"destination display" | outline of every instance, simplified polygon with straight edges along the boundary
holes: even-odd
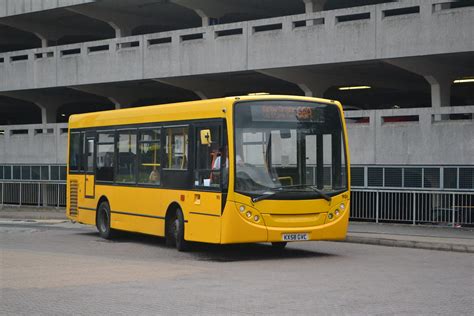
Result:
[[[251,109],[252,120],[262,122],[271,121],[294,122],[313,122],[322,123],[325,121],[324,112],[324,107],[321,108],[309,106],[305,106],[297,105],[299,106],[283,105],[261,105],[255,106],[254,104]]]

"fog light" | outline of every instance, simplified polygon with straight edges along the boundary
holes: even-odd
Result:
[[[254,216],[254,221],[258,222],[259,220],[259,216],[257,215]]]
[[[252,215],[253,214],[249,211],[247,211],[246,215],[249,219]]]
[[[340,208],[342,211],[345,209],[345,205],[341,203]]]
[[[329,219],[332,219],[333,218],[333,214],[331,213],[329,213],[328,216]]]
[[[245,210],[245,206],[243,205],[242,204],[239,208],[240,212],[244,212]]]
[[[335,213],[336,217],[337,216],[340,214],[339,210],[336,210]]]

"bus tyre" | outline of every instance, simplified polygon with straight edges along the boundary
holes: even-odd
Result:
[[[185,230],[184,221],[184,216],[181,209],[179,207],[176,211],[176,215],[172,220],[172,225],[171,236],[178,251],[187,251],[189,248],[189,242],[187,242],[184,238],[184,228]]]
[[[275,249],[279,249],[280,250],[285,248],[287,244],[287,242],[273,242],[271,243],[273,248]]]
[[[114,231],[110,226],[110,207],[108,202],[104,201],[99,205],[98,209],[96,225],[100,236],[105,239],[110,239],[113,237]]]

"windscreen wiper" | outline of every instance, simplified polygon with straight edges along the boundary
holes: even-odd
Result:
[[[326,200],[330,202],[332,199],[331,197],[324,192],[313,185],[303,184],[298,184],[294,185],[283,186],[275,188],[276,189],[280,189],[289,188],[296,187],[294,188],[301,187],[306,188],[306,187],[311,189],[315,192],[317,193]]]
[[[255,203],[268,198],[276,194],[278,192],[273,191],[271,192],[265,192],[265,193],[253,198],[252,197],[252,202]]]
[[[279,192],[281,192],[286,188],[296,188],[301,187],[306,188],[306,187],[311,189],[315,192],[317,193],[326,200],[330,202],[332,199],[331,197],[322,191],[318,189],[315,186],[311,185],[303,184],[299,184],[297,185],[293,185],[283,186],[272,188],[270,189],[273,190],[277,190],[275,191],[270,191],[253,198],[252,197],[252,202],[256,203],[257,202],[268,198],[274,195]]]

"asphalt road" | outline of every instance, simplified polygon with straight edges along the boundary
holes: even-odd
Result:
[[[124,234],[112,242],[100,239],[94,228],[70,223],[56,224],[18,223],[0,223],[0,315],[88,315],[92,314],[153,315],[188,315],[268,314],[275,315],[397,315],[401,314],[414,315],[472,315],[474,308],[474,254],[328,242],[292,243],[283,251],[276,251],[263,244],[226,246],[196,245],[193,251],[184,254],[165,246],[163,239],[134,234]]]

